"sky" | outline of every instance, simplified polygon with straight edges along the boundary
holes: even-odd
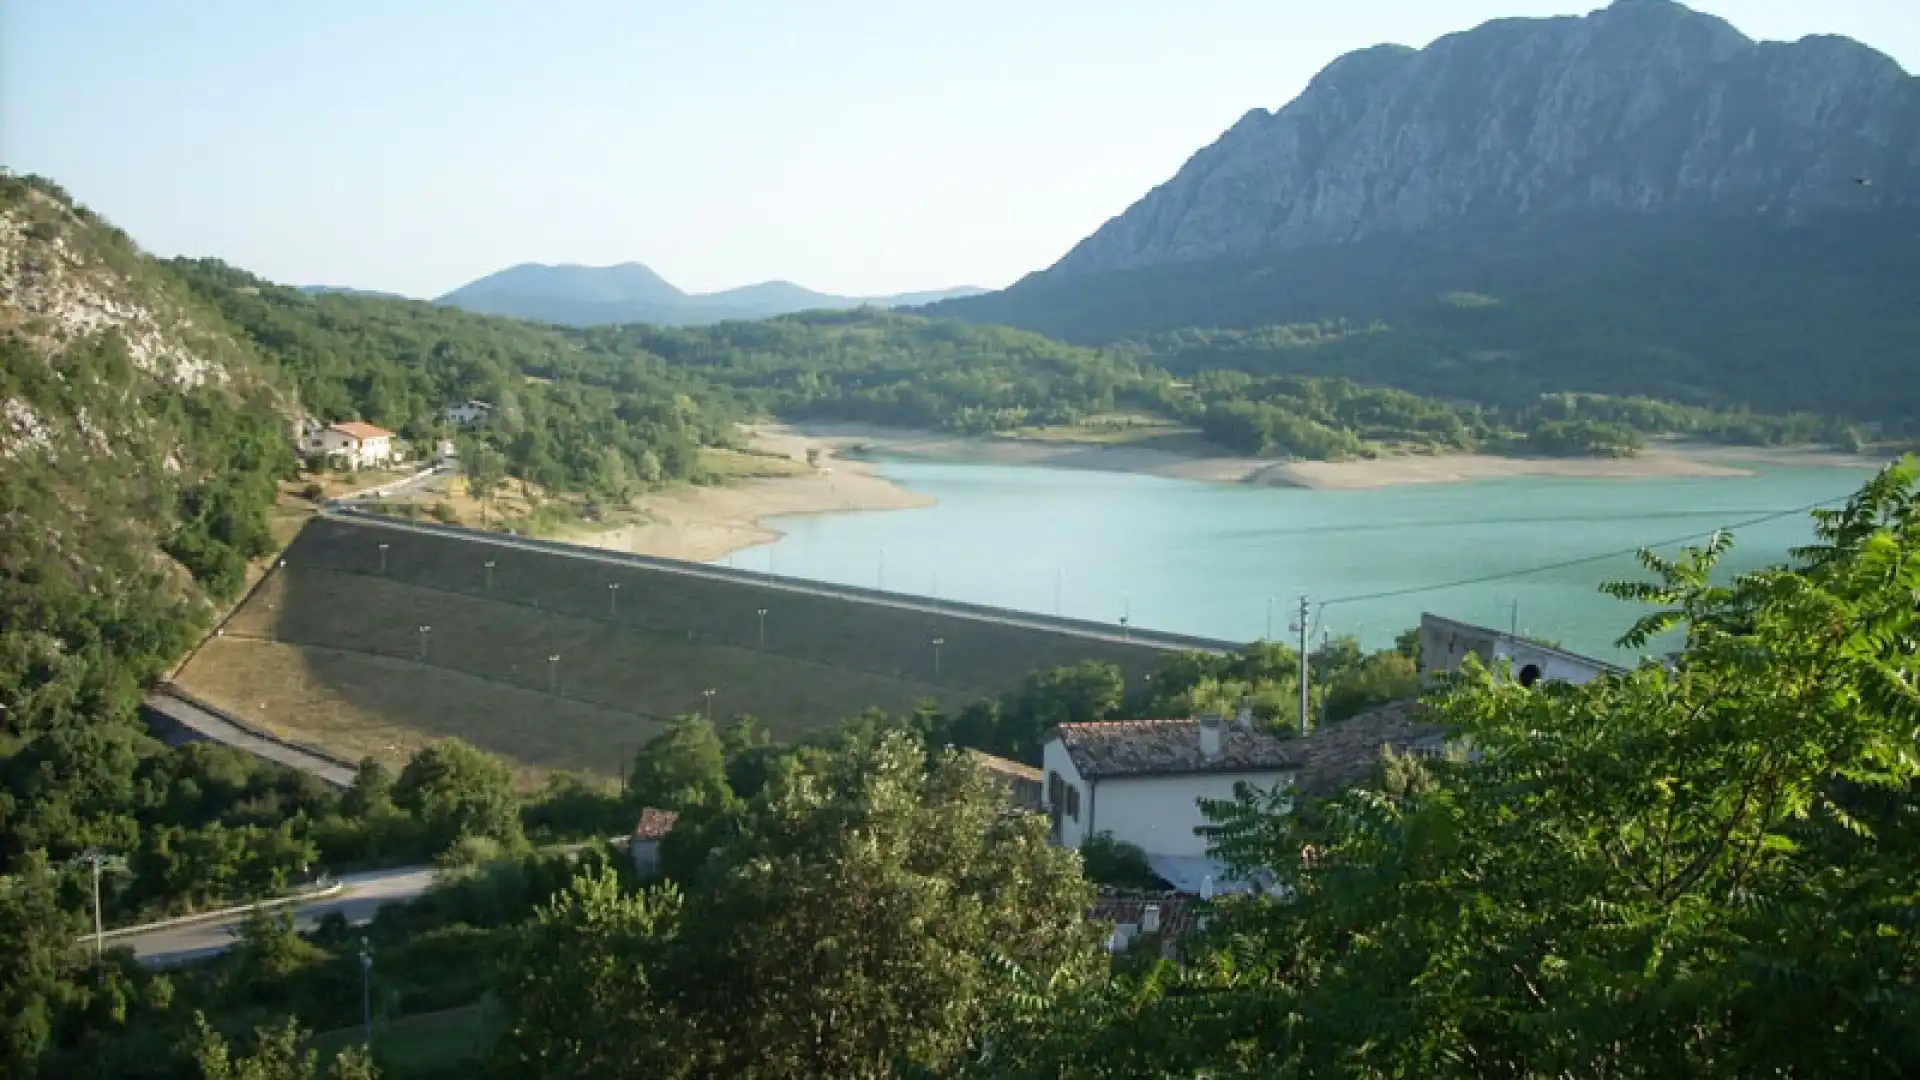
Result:
[[[1495,17],[1587,13],[1597,0],[715,0],[0,0],[0,164],[51,177],[157,254],[212,255],[280,282],[353,286],[430,297],[517,262],[644,263],[690,292],[783,278],[836,294],[868,295],[969,284],[996,288],[1043,267],[1174,172],[1251,108],[1279,108],[1339,54],[1384,41],[1416,46]],[[1704,0],[1696,4],[1761,39],[1836,33],[1858,38],[1920,72],[1920,2],[1908,0]]]

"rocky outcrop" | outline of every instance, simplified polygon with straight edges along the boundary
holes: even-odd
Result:
[[[1348,54],[1326,67],[1297,99],[1276,112],[1251,111],[1165,183],[1075,247],[1052,272],[1078,274],[1248,254],[1482,221],[1507,223],[1569,213],[1752,215],[1789,223],[1819,212],[1920,208],[1920,83],[1886,56],[1847,38],[1815,37],[1789,44],[1753,42],[1723,21],[1665,0],[1621,0],[1587,17],[1500,20],[1442,38],[1423,50],[1383,46]]]

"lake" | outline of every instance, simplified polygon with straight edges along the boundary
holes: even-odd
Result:
[[[882,474],[939,502],[923,509],[784,517],[773,521],[783,540],[730,556],[730,565],[797,577],[1012,608],[1234,640],[1285,638],[1302,594],[1310,599],[1315,636],[1351,634],[1369,648],[1384,647],[1426,612],[1551,639],[1574,651],[1616,660],[1630,658],[1613,644],[1640,610],[1597,592],[1600,582],[1645,576],[1630,552],[1645,545],[1669,554],[1721,527],[1735,526],[1736,545],[1724,565],[1737,571],[1776,562],[1812,536],[1806,507],[1853,493],[1872,473],[1854,469],[1763,467],[1752,477],[1630,479],[1522,478],[1339,491],[1219,484],[1082,470],[887,460]]]

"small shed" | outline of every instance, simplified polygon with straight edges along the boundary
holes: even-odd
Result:
[[[651,876],[659,872],[659,844],[672,830],[678,818],[678,812],[654,808],[644,808],[641,813],[639,821],[631,836],[630,853],[636,872],[644,876]]]

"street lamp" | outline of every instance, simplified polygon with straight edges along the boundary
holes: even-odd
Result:
[[[941,646],[945,644],[945,637],[935,637],[930,641],[933,651],[933,675],[937,679],[940,673]]]
[[[877,579],[876,589],[880,591],[884,591],[884,579],[886,564],[886,547],[879,548]]]
[[[265,606],[268,613],[267,620],[267,637],[270,643],[277,643],[277,621],[274,615],[275,605],[269,601]]]
[[[106,858],[106,853],[98,848],[88,848],[80,858],[91,865],[92,875],[92,891],[96,954],[96,963],[101,958],[103,951],[103,930],[100,888],[100,879],[102,864]]]
[[[1270,642],[1273,637],[1273,617],[1275,598],[1271,593],[1266,602],[1265,632],[1262,639],[1263,642]]]
[[[620,586],[618,582],[609,582],[607,585],[609,600],[609,615],[610,619],[616,617],[617,613],[617,592]]]
[[[766,643],[766,618],[769,609],[762,607],[757,609],[758,623],[758,630],[759,648],[764,651]]]
[[[496,566],[496,560],[489,559],[484,562],[485,575],[486,579],[486,590],[488,595],[492,595],[493,587],[494,570]]]
[[[707,688],[702,691],[705,698],[705,708],[706,718],[710,723],[712,719],[712,705],[714,697],[717,693],[717,689],[713,688]]]
[[[390,545],[386,542],[379,542],[378,547],[380,562],[380,574],[385,575],[387,571],[387,553]]]
[[[422,625],[418,626],[420,659],[423,664],[427,660],[428,646],[428,636],[432,629],[431,625]]]
[[[1058,568],[1056,572],[1055,593],[1055,617],[1061,617],[1063,613],[1062,603],[1064,579],[1064,568]]]
[[[364,935],[360,940],[359,957],[363,972],[363,1002],[364,1046],[370,1051],[372,1039],[371,997],[370,990],[372,957],[368,940]]]
[[[550,693],[557,695],[558,690],[557,675],[557,665],[560,659],[560,654],[550,654],[547,658],[550,670]]]

